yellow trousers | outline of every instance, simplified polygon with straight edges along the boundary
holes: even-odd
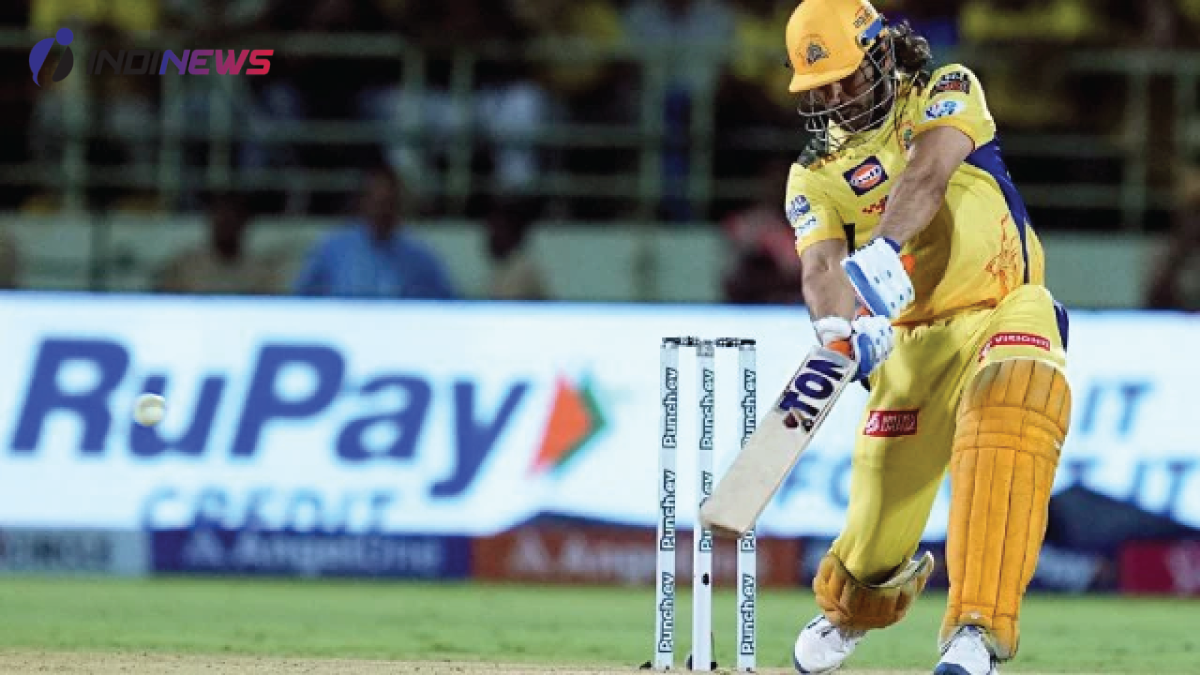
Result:
[[[897,328],[895,350],[870,379],[871,392],[854,447],[847,523],[831,548],[852,575],[864,583],[881,583],[914,555],[949,463],[958,405],[965,387],[982,367],[995,360],[1017,357],[1040,359],[1065,367],[1065,317],[1060,317],[1050,293],[1043,286],[1025,285],[1013,291],[995,308],[968,312],[925,325]]]

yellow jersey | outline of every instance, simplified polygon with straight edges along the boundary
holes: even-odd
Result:
[[[1028,218],[1027,210],[1004,164],[995,125],[978,79],[968,68],[954,63],[935,70],[921,87],[907,76],[898,89],[895,105],[881,129],[868,140],[808,163],[802,159],[792,165],[787,183],[785,213],[795,232],[797,254],[818,241],[844,238],[851,252],[869,242],[886,209],[889,190],[907,166],[907,152],[915,136],[937,126],[951,126],[963,132],[975,143],[973,152],[951,177],[943,206],[924,230],[904,246],[903,254],[913,256],[915,301],[893,322],[897,325],[925,323],[968,309],[994,307],[1009,293],[1023,284],[1044,285],[1044,254]]]

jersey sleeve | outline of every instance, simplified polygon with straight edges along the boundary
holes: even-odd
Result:
[[[963,65],[951,64],[935,70],[920,100],[920,106],[915,133],[919,134],[934,127],[949,126],[958,129],[971,138],[976,149],[992,141],[996,134],[995,122],[988,108],[983,90],[975,74]]]
[[[832,203],[820,188],[811,172],[799,164],[793,164],[788,178],[785,202],[785,212],[787,220],[795,232],[797,255],[803,254],[804,250],[813,244],[828,239],[845,239],[845,233],[842,221]]]

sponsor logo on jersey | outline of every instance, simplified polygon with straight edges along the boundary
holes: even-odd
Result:
[[[1007,346],[1028,346],[1037,348],[1050,352],[1052,344],[1048,338],[1030,333],[1008,332],[994,334],[980,351],[979,361],[983,360],[992,348]]]
[[[969,94],[971,87],[971,82],[970,77],[967,73],[959,71],[944,73],[935,83],[932,90],[932,95],[944,93],[954,93]]]
[[[931,104],[925,109],[925,119],[928,121],[956,115],[963,111],[966,106],[962,101],[954,100],[947,100]]]
[[[881,215],[885,212],[888,199],[888,195],[885,196],[875,203],[862,209],[862,213],[865,215]]]
[[[797,227],[797,221],[804,216],[808,215],[811,210],[811,205],[808,199],[803,195],[796,195],[789,204],[786,211],[786,216],[788,221],[793,227]]]
[[[844,173],[845,179],[857,196],[863,196],[888,180],[889,178],[882,164],[876,157],[872,156],[855,168]]]
[[[916,435],[918,428],[918,420],[919,410],[901,410],[897,411],[885,410],[872,410],[863,431],[864,436],[886,438]]]

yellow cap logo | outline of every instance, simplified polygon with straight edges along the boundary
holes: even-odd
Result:
[[[827,47],[819,35],[814,34],[807,37],[808,46],[805,51],[805,62],[807,66],[812,66],[821,60],[829,58],[830,54]]]

